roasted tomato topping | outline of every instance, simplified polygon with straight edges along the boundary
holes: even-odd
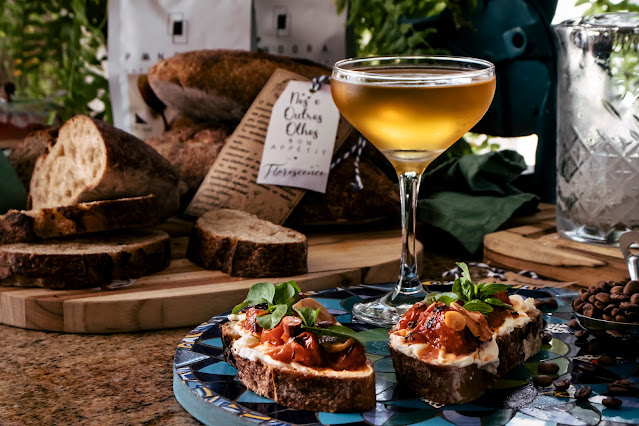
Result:
[[[269,343],[273,345],[282,345],[289,341],[290,338],[298,335],[301,331],[302,320],[299,318],[291,316],[285,316],[277,326],[271,330],[263,330],[260,339],[261,343]]]
[[[258,334],[262,331],[262,327],[257,323],[257,316],[266,314],[269,311],[259,309],[254,307],[250,307],[245,311],[246,315],[246,319],[242,322],[242,327],[248,331],[253,332]]]
[[[358,343],[353,343],[344,350],[339,352],[327,354],[328,362],[331,368],[339,371],[356,369],[360,366],[365,364],[366,358],[364,347]]]
[[[436,357],[441,347],[448,353],[459,355],[467,354],[477,349],[482,342],[486,340],[486,336],[491,339],[492,334],[483,316],[477,316],[463,315],[463,321],[470,322],[475,334],[467,326],[459,327],[457,321],[454,326],[450,320],[446,321],[447,312],[453,312],[452,316],[457,315],[458,310],[439,302],[434,303],[427,307],[423,302],[419,302],[410,309],[395,327],[394,331],[407,330],[404,338],[411,343],[428,343],[431,350],[421,355],[427,357]]]
[[[312,367],[317,367],[323,364],[321,349],[317,337],[313,334],[308,332],[304,332],[299,335],[291,339],[283,345],[279,346],[275,346],[266,351],[266,354],[275,360],[288,363],[293,361],[305,366]]]
[[[494,307],[494,310],[487,315],[487,320],[488,324],[492,329],[496,329],[500,327],[504,322],[506,318],[513,316],[513,311],[507,308],[503,307]],[[504,303],[512,306],[512,303],[509,298],[507,292],[502,292],[496,293],[493,297],[497,298]]]

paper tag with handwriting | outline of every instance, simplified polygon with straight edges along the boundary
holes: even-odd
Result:
[[[329,86],[325,84],[317,92],[310,92],[310,82],[290,81],[274,105],[266,136],[257,182],[261,184],[272,184],[302,188],[325,193],[340,115],[332,99]]]

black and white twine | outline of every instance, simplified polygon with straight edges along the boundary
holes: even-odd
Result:
[[[496,278],[505,281],[506,279],[505,275],[506,271],[502,269],[494,267],[484,263],[470,262],[466,264],[469,266],[474,266],[482,268],[486,270],[487,277],[492,278]],[[442,276],[443,279],[452,281],[460,277],[462,272],[461,268],[457,266],[457,267],[443,273]],[[539,279],[539,277],[534,271],[526,270],[522,270],[516,274],[535,279]]]
[[[338,165],[352,155],[354,155],[355,182],[353,184],[353,188],[358,191],[363,189],[363,184],[360,175],[359,164],[362,152],[367,142],[363,136],[360,136],[357,143],[355,144],[343,154],[337,158],[331,163],[330,170],[332,170]],[[316,77],[312,79],[310,91],[314,93],[322,88],[325,83],[330,83],[330,75],[321,75],[323,76]]]

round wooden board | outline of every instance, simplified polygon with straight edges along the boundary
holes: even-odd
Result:
[[[252,284],[262,281],[278,282],[295,279],[304,291],[317,290],[364,283],[394,282],[399,272],[400,234],[398,229],[365,233],[340,233],[309,236],[308,274],[291,277],[249,279],[232,277],[219,271],[206,271],[184,258],[188,236],[172,237],[172,262],[168,268],[158,273],[129,282],[112,284],[108,289],[56,290],[37,288],[0,287],[0,323],[22,328],[71,333],[110,333],[192,326],[207,320],[212,312],[223,312],[241,301]],[[422,246],[418,242],[418,256],[422,254]]]

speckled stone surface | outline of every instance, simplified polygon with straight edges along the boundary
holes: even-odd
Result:
[[[6,326],[0,326],[1,345],[0,352],[2,379],[0,383],[0,425],[41,424],[146,424],[179,425],[200,424],[181,407],[174,397],[172,387],[172,364],[176,345],[190,329],[180,329],[111,335],[76,335],[25,330]]]
[[[93,425],[138,424],[187,425],[200,423],[184,410],[174,397],[172,386],[172,364],[177,345],[191,328],[107,335],[66,334],[28,330],[0,325],[1,342],[0,347],[0,425],[65,424],[86,424]],[[451,256],[425,252],[421,276],[425,280],[439,280],[442,272],[454,267],[455,260],[467,261],[471,259],[455,259]],[[212,317],[220,312],[211,312]]]

